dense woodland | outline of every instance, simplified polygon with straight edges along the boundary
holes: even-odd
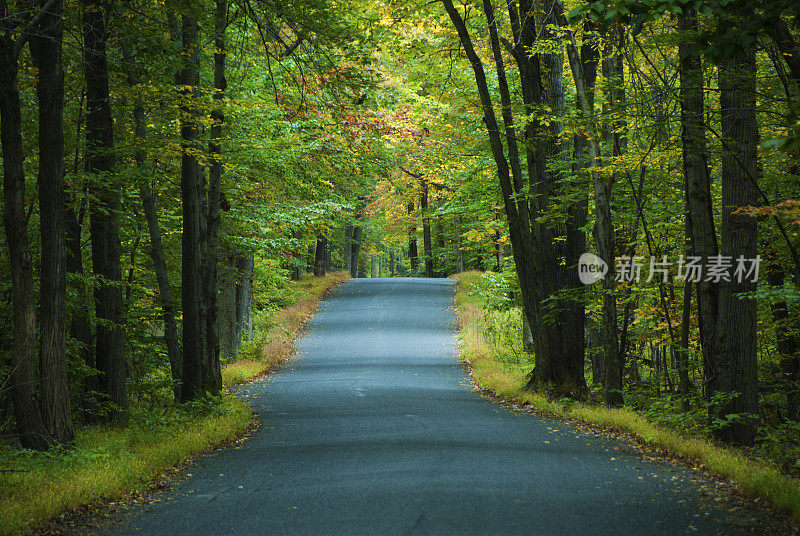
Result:
[[[800,248],[797,180],[800,175],[800,8],[790,0],[745,1],[659,0],[584,3],[558,0],[405,2],[227,0],[189,1],[0,1],[0,98],[4,229],[0,267],[0,436],[30,450],[72,443],[75,427],[98,422],[123,424],[152,397],[181,404],[221,391],[221,364],[236,360],[241,346],[263,327],[263,315],[279,305],[286,280],[345,269],[354,277],[442,277],[467,270],[483,270],[482,295],[503,333],[520,341],[531,364],[529,387],[558,397],[593,398],[611,406],[629,405],[666,424],[777,453],[784,470],[799,471],[793,446],[800,436]],[[611,267],[600,282],[586,286],[579,280],[578,261],[588,251]],[[679,270],[690,257],[705,267],[727,263],[728,276],[687,278]],[[641,261],[642,280],[617,276],[626,261]],[[758,272],[735,277],[739,259],[757,259]],[[648,280],[648,270],[659,260],[671,267]]]

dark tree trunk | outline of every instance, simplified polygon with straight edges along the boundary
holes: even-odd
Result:
[[[418,261],[417,232],[416,225],[412,224],[409,229],[408,249],[411,271],[416,272],[418,265]],[[409,216],[414,213],[414,201],[409,202],[407,207]]]
[[[610,51],[608,58],[603,61],[603,71],[610,85],[607,91],[608,102],[604,105],[612,118],[608,123],[608,138],[612,145],[610,154],[614,157],[620,156],[626,151],[627,141],[625,133],[627,125],[622,114],[625,105],[624,72],[622,53],[624,46],[624,31],[619,24],[615,24],[610,31],[608,47]],[[611,291],[614,287],[612,270],[610,268],[603,282],[606,291],[603,297],[604,328],[605,398],[607,405],[618,406],[623,404],[624,345],[617,346],[618,335],[616,298]],[[615,259],[614,242],[614,229],[611,217],[611,190],[617,179],[613,173],[602,181],[602,187],[599,191],[595,182],[595,202],[599,209],[597,222],[593,231],[601,256],[611,267]],[[595,157],[600,155],[598,150]],[[598,206],[598,197],[601,202]],[[610,343],[614,344],[613,350]]]
[[[344,265],[344,269],[346,272],[351,273],[352,251],[353,225],[347,224],[344,231],[343,261]]]
[[[500,130],[494,110],[494,106],[481,59],[475,51],[466,25],[459,12],[450,0],[443,0],[443,4],[459,36],[461,43],[472,66],[491,149],[501,187],[514,257],[515,266],[521,289],[524,311],[531,325],[542,337],[536,339],[537,361],[540,356],[549,355],[547,333],[538,322],[540,305],[537,284],[537,261],[535,253],[534,237],[531,231],[527,196],[521,194],[523,185],[515,131],[511,114],[510,96],[503,63],[492,5],[488,0],[484,2],[484,10],[489,26],[493,54],[495,61],[502,103],[504,129]],[[530,84],[531,80],[539,82],[538,71],[534,77],[529,71],[539,66],[531,62],[526,50],[522,48],[517,56],[525,86],[525,102],[532,102],[535,98],[532,94],[540,90],[540,85]],[[533,17],[526,17],[525,36],[532,43],[535,33],[531,27]],[[518,18],[511,16],[515,34],[520,34]],[[501,135],[504,130],[506,134],[508,157],[507,159]],[[529,13],[531,5],[527,5],[522,10]],[[515,8],[513,4],[509,4],[510,8]]]
[[[325,262],[328,246],[328,239],[323,235],[319,235],[317,240],[314,257],[314,275],[318,277],[324,276],[326,272],[325,267]]]
[[[182,139],[181,186],[183,216],[182,243],[183,352],[183,381],[181,389],[181,401],[186,402],[204,395],[203,359],[205,322],[203,315],[203,273],[201,261],[201,249],[202,187],[201,172],[197,158],[199,130],[199,113],[191,101],[198,97],[199,74],[198,25],[192,16],[184,15],[182,19],[182,32],[183,65],[177,81],[185,87],[180,91],[185,102],[181,109],[181,135]]]
[[[565,257],[568,266],[576,265],[580,257],[586,250],[586,236],[582,228],[586,226],[588,215],[588,198],[585,196],[569,207],[569,220],[573,225],[568,226]],[[578,281],[573,281],[573,290],[579,297],[574,303],[573,314],[581,314],[583,318],[581,324],[589,336],[576,332],[568,336],[581,337],[588,340],[593,380],[594,385],[601,385],[602,365],[602,356],[598,355],[599,348],[602,347],[602,337],[594,324],[590,324],[587,329],[584,303],[585,297],[585,287]],[[595,101],[595,87],[599,57],[597,48],[589,42],[582,42],[580,50],[580,61],[583,77],[585,97],[589,105],[593,110]],[[573,136],[573,153],[572,176],[579,177],[589,165],[588,141],[585,134],[580,133]],[[587,19],[584,23],[584,32],[588,33],[595,30],[595,24]],[[572,188],[581,189],[581,180],[572,178],[570,182]],[[574,268],[573,277],[577,277],[577,268]],[[588,350],[584,344],[584,353]],[[598,343],[593,348],[592,343]],[[576,108],[580,107],[576,101]]]
[[[689,334],[691,327],[691,308],[692,284],[691,280],[687,279],[684,284],[684,292],[682,313],[681,336],[680,345],[677,349],[676,358],[676,365],[678,370],[679,384],[679,390],[681,395],[682,407],[682,411],[689,411],[690,407],[690,402],[689,397],[691,385],[689,374],[689,362],[688,358],[689,344]]]
[[[104,416],[112,422],[127,419],[126,368],[124,350],[123,305],[121,282],[120,243],[117,216],[119,209],[119,192],[113,178],[114,164],[113,122],[111,114],[106,46],[108,36],[105,25],[106,5],[98,2],[85,1],[84,5],[83,24],[87,105],[86,132],[86,170],[93,175],[90,180],[90,223],[93,272],[100,277],[95,284],[95,308],[98,321],[96,329],[96,355],[101,391],[108,396],[111,406]]]
[[[360,276],[359,271],[359,264],[361,244],[363,233],[363,229],[359,224],[353,227],[353,234],[352,238],[353,242],[351,249],[350,274],[353,278]]]
[[[203,384],[206,391],[217,394],[222,388],[218,318],[218,265],[219,233],[221,217],[220,210],[222,168],[222,132],[224,117],[221,107],[227,85],[225,76],[226,56],[226,46],[225,35],[227,24],[227,0],[216,0],[214,20],[215,36],[214,71],[214,108],[211,113],[209,152],[212,160],[209,172],[208,205],[203,264],[203,295],[205,302],[205,346],[203,358]]]
[[[41,316],[40,339],[41,408],[44,425],[51,438],[60,443],[72,442],[74,438],[68,383],[65,348],[66,328],[65,219],[65,201],[63,155],[63,73],[61,61],[63,22],[62,24],[62,2],[56,1],[48,7],[36,33],[31,36],[29,44],[34,64],[38,71],[37,95],[39,102],[39,195],[41,231]]]
[[[460,273],[464,271],[464,266],[462,246],[462,219],[460,215],[455,215],[453,220],[454,226],[454,236],[455,238],[454,245],[456,257],[456,272]]]
[[[292,260],[290,275],[291,280],[296,281],[300,281],[302,274],[302,246],[300,243],[302,236],[301,232],[297,230],[292,230],[292,237],[297,241],[297,245],[291,254]]]
[[[425,277],[430,278],[434,278],[431,231],[430,220],[428,213],[428,198],[429,194],[427,181],[423,179],[421,187],[420,209],[422,213],[423,231],[424,260],[425,272]]]
[[[236,336],[235,340],[236,350],[240,345],[242,340],[251,340],[253,327],[252,320],[252,298],[254,263],[254,254],[238,256],[236,260],[237,272],[236,319]]]
[[[718,255],[718,249],[711,194],[711,181],[708,164],[704,122],[703,74],[701,58],[692,52],[692,33],[697,32],[697,21],[693,12],[679,19],[679,28],[686,33],[679,46],[680,66],[680,80],[681,128],[684,182],[691,250],[693,255],[701,258],[700,264],[708,266],[710,257]],[[718,316],[718,285],[702,278],[697,283],[697,305],[704,375],[706,382],[714,375],[711,359]]]
[[[390,250],[389,265],[390,278],[395,276],[395,255],[394,250]]]
[[[737,260],[741,255],[746,259],[755,259],[757,254],[757,223],[755,218],[745,214],[732,214],[738,207],[758,205],[757,179],[759,174],[757,154],[758,130],[756,115],[756,70],[755,47],[751,45],[739,52],[726,57],[720,65],[719,76],[722,140],[726,152],[722,155],[722,202],[721,255]],[[710,394],[719,393],[734,395],[731,402],[710,408],[711,418],[724,418],[729,414],[748,414],[757,416],[758,406],[756,347],[756,299],[738,299],[737,293],[756,291],[756,283],[746,276],[740,281],[731,276],[731,281],[721,281],[719,285],[719,316],[714,337],[712,367],[713,373],[708,382]],[[715,436],[720,440],[750,445],[755,437],[756,418],[745,418],[715,430]]]
[[[576,88],[576,95],[581,115],[588,131],[587,144],[589,166],[591,170],[594,194],[596,218],[593,233],[599,256],[611,267],[615,266],[613,225],[611,218],[611,186],[610,177],[602,177],[597,168],[600,154],[593,105],[589,100],[589,87],[572,33],[568,32],[567,53]],[[610,268],[602,280],[603,292],[603,331],[604,393],[606,404],[613,406],[619,406],[623,404],[621,367],[619,361],[616,304],[614,293],[615,279],[613,270]],[[559,22],[566,28],[566,23],[561,2],[556,0],[553,5],[557,13]]]
[[[240,340],[236,339],[237,310],[236,303],[239,275],[236,266],[237,255],[229,251],[221,255],[219,284],[218,315],[220,353],[221,357],[232,360],[236,355]]]
[[[36,394],[35,362],[36,358],[36,330],[32,259],[26,229],[24,154],[22,149],[20,99],[17,78],[18,63],[13,41],[8,34],[0,35],[0,137],[3,153],[3,182],[4,204],[3,217],[10,259],[14,333],[9,380],[18,436],[23,447],[38,450],[46,450],[51,444],[40,415]],[[4,19],[9,16],[3,3],[0,18]]]
[[[180,400],[180,387],[183,375],[183,362],[169,279],[163,249],[157,211],[150,185],[146,178],[141,178],[140,187],[140,195],[147,222],[150,239],[150,256],[153,261],[156,278],[159,289],[159,294],[165,333],[164,334],[173,385],[173,390],[176,400]]]
[[[550,247],[555,258],[549,261],[551,277],[546,291],[547,295],[553,295],[561,291],[567,291],[567,296],[556,301],[556,321],[550,329],[557,327],[560,331],[561,349],[556,347],[551,359],[556,362],[550,368],[556,372],[538,381],[562,381],[568,379],[578,385],[584,385],[585,327],[584,286],[578,278],[578,259],[585,251],[585,234],[582,228],[585,224],[586,216],[581,210],[583,203],[579,202],[569,205],[568,217],[564,225],[550,230],[550,234],[563,236],[564,242],[552,240]],[[543,70],[543,101],[551,110],[556,119],[550,122],[548,135],[542,144],[542,153],[548,156],[548,168],[545,172],[547,188],[540,193],[542,207],[549,207],[551,193],[560,192],[565,186],[566,178],[560,170],[564,169],[565,149],[561,140],[563,136],[563,125],[560,119],[564,114],[564,87],[563,72],[564,58],[562,52],[541,55]],[[547,6],[547,16],[543,22],[545,38],[560,42],[559,35],[551,29],[557,23],[552,6]],[[559,260],[563,255],[565,261],[563,265]]]

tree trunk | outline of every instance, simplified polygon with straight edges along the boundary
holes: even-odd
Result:
[[[222,169],[222,131],[225,118],[221,107],[227,85],[225,76],[226,54],[227,0],[216,0],[214,17],[215,39],[214,66],[214,107],[211,112],[209,151],[211,161],[207,199],[208,206],[203,265],[203,295],[205,302],[205,349],[203,359],[203,378],[204,390],[216,394],[222,389],[218,318],[218,264],[219,232],[221,219],[220,208]]]
[[[183,65],[178,78],[184,103],[181,107],[181,136],[182,140],[181,177],[181,191],[183,216],[182,229],[182,267],[183,333],[183,381],[181,389],[181,401],[186,402],[203,396],[203,360],[205,321],[202,314],[203,288],[203,273],[201,261],[201,209],[202,189],[201,172],[196,155],[198,151],[199,113],[192,101],[198,97],[199,75],[199,62],[198,25],[193,17],[185,14],[182,18],[182,35]]]
[[[420,209],[422,213],[423,229],[424,262],[425,270],[425,277],[430,278],[434,277],[433,267],[432,242],[430,220],[428,213],[428,185],[426,180],[422,178],[422,191],[420,201]]]
[[[700,264],[707,266],[710,258],[718,255],[718,249],[711,194],[711,181],[708,164],[704,122],[703,72],[701,58],[692,52],[692,42],[696,39],[697,21],[694,13],[690,12],[679,19],[679,29],[685,33],[679,46],[680,74],[681,134],[685,194],[692,255],[701,258]],[[700,278],[697,282],[697,305],[704,375],[707,383],[714,374],[711,362],[713,350],[714,332],[717,327],[719,291],[717,283]]]
[[[418,265],[417,229],[413,223],[409,228],[408,235],[408,252],[410,263],[412,273],[416,272]],[[410,201],[407,206],[408,214],[411,215],[414,213],[414,202]]]
[[[453,217],[454,229],[454,235],[455,239],[454,244],[456,256],[456,272],[460,273],[464,271],[464,266],[462,246],[462,220],[460,215],[456,215]]]
[[[96,365],[94,353],[92,346],[92,332],[89,317],[89,300],[83,270],[82,233],[82,225],[85,200],[81,201],[81,208],[76,208],[76,196],[67,196],[66,203],[65,219],[66,235],[65,242],[66,246],[65,269],[68,274],[74,274],[76,281],[71,290],[76,296],[69,326],[69,335],[78,343],[78,354],[82,362],[88,367],[95,370]],[[89,392],[96,392],[99,388],[98,378],[96,374],[92,374],[84,378],[80,402],[81,408],[91,414],[96,414],[94,395]]]
[[[58,1],[49,7],[35,34],[31,36],[29,44],[34,65],[38,70],[37,94],[39,102],[39,190],[41,245],[41,312],[40,343],[41,407],[43,423],[49,435],[57,442],[68,443],[74,440],[68,383],[65,347],[66,325],[65,222],[65,202],[63,156],[63,73],[61,61],[63,23],[62,22],[62,2]]]
[[[147,222],[150,239],[150,255],[153,262],[158,287],[164,325],[164,334],[173,385],[173,390],[176,400],[180,400],[180,387],[183,375],[183,363],[169,280],[163,249],[157,211],[150,185],[146,178],[142,177],[140,181],[140,195]]]
[[[319,235],[317,239],[314,258],[314,276],[321,277],[325,275],[325,262],[328,246],[328,239],[323,235]]]
[[[585,288],[579,279],[578,266],[579,258],[586,250],[585,234],[582,229],[585,224],[586,216],[581,210],[583,203],[579,201],[569,205],[567,219],[563,225],[553,226],[549,230],[551,244],[545,251],[552,257],[549,261],[549,284],[545,291],[547,296],[558,295],[559,291],[568,290],[567,296],[555,301],[556,320],[548,329],[559,329],[561,348],[556,347],[551,358],[555,363],[551,368],[556,373],[539,381],[561,381],[565,378],[581,386],[585,385],[584,372],[585,348]],[[551,205],[550,196],[566,187],[566,178],[561,170],[565,168],[565,149],[562,141],[563,125],[560,119],[564,114],[564,105],[563,52],[541,54],[543,70],[543,101],[556,119],[550,122],[549,132],[541,145],[541,152],[547,156],[548,164],[545,174],[547,189],[540,191],[542,209]],[[560,36],[552,29],[557,23],[552,6],[547,6],[547,16],[543,22],[544,37],[560,44]],[[557,236],[564,237],[563,241],[553,239]],[[539,225],[534,218],[531,225]],[[563,264],[558,260],[562,257],[566,260]]]
[[[349,273],[351,273],[352,251],[353,225],[347,224],[344,231],[344,239],[343,254],[344,270]]]
[[[220,356],[231,360],[235,358],[239,342],[236,338],[237,324],[237,294],[239,285],[238,281],[239,275],[236,267],[237,255],[231,252],[221,254],[219,285],[218,312]]]
[[[352,236],[353,243],[351,249],[350,274],[354,278],[359,276],[359,263],[361,243],[363,234],[363,229],[359,224],[353,227],[353,238]]]
[[[237,323],[235,343],[236,351],[243,340],[251,341],[253,332],[252,313],[252,297],[254,262],[254,254],[237,257],[237,278],[238,283],[236,299],[236,315]]]
[[[615,283],[614,272],[612,268],[615,264],[613,226],[611,218],[610,196],[612,184],[609,177],[605,178],[597,171],[599,154],[598,135],[593,104],[590,100],[589,84],[584,72],[582,63],[572,33],[567,32],[567,53],[576,88],[576,96],[580,112],[587,129],[587,143],[588,161],[591,172],[594,194],[596,218],[593,233],[599,256],[610,267],[602,281],[603,291],[603,305],[602,309],[603,329],[604,394],[606,403],[611,406],[621,406],[623,402],[621,367],[619,361],[616,304],[614,293]],[[557,0],[553,4],[561,27],[567,27],[561,2]]]
[[[602,343],[602,337],[591,337],[599,334],[593,323],[586,327],[587,321],[585,309],[585,288],[577,278],[577,268],[573,268],[572,291],[580,297],[573,302],[573,314],[579,314],[583,317],[580,322],[584,331],[588,331],[589,337],[576,329],[569,337],[581,337],[588,340],[593,380],[594,385],[600,385],[603,371],[601,356],[597,355]],[[577,265],[579,258],[586,250],[586,235],[582,229],[586,226],[588,215],[588,199],[585,195],[569,207],[569,220],[571,224],[567,228],[565,259],[569,267]],[[595,87],[599,54],[597,49],[592,43],[582,42],[580,50],[580,62],[582,70],[585,96],[589,105],[593,110],[595,101]],[[572,177],[578,177],[585,173],[585,169],[589,167],[588,140],[585,133],[576,133],[573,137],[573,150]],[[584,23],[584,32],[588,33],[595,30],[594,22],[587,19]],[[581,189],[581,179],[571,178],[570,183],[571,188]],[[588,349],[584,343],[584,354]],[[577,101],[575,106],[579,108]]]
[[[677,350],[676,357],[676,365],[678,370],[679,384],[679,390],[681,395],[682,407],[682,411],[686,412],[690,410],[690,402],[689,397],[691,384],[689,376],[689,361],[688,357],[689,347],[689,334],[691,327],[691,310],[692,282],[687,278],[684,284],[684,291],[682,315],[681,336],[680,346]]]
[[[732,214],[738,207],[758,205],[757,177],[759,173],[757,156],[758,132],[756,113],[756,70],[755,47],[751,45],[721,61],[719,73],[722,141],[726,152],[722,155],[722,202],[721,255],[730,257],[735,264],[739,258],[755,259],[757,254],[757,223],[754,217],[744,214]],[[745,276],[739,282],[733,275],[730,281],[721,281],[719,285],[719,316],[714,337],[712,368],[713,373],[708,382],[710,394],[719,393],[735,396],[729,403],[716,405],[710,408],[711,418],[723,418],[730,414],[738,414],[744,417],[714,431],[717,439],[742,444],[752,444],[755,434],[758,406],[756,347],[756,302],[755,298],[739,299],[737,293],[756,291],[756,283]]]
[[[32,258],[26,230],[24,155],[22,148],[20,99],[17,77],[18,66],[13,41],[7,34],[0,36],[0,137],[3,153],[3,184],[4,204],[3,217],[10,260],[14,333],[9,380],[17,430],[22,447],[38,450],[46,450],[51,444],[40,415],[36,394],[36,381],[34,369],[36,357],[36,329]]]
[[[462,45],[472,66],[491,149],[501,187],[517,275],[520,283],[524,311],[534,332],[537,362],[554,363],[554,352],[560,351],[560,344],[553,344],[553,340],[560,333],[541,322],[541,283],[543,272],[541,258],[537,253],[545,251],[546,245],[541,234],[532,232],[530,214],[520,164],[516,134],[511,113],[511,100],[503,62],[492,4],[489,0],[484,1],[483,6],[488,24],[501,99],[504,130],[500,131],[482,62],[475,51],[464,20],[450,0],[443,0],[446,11],[457,31]],[[525,17],[522,28],[514,4],[509,4],[512,15],[512,26],[520,47],[513,50],[520,69],[525,105],[531,107],[540,99],[541,85],[538,63],[532,60],[527,49],[533,42],[536,34],[532,17]],[[560,388],[571,390],[584,388],[581,368],[579,377],[558,378],[554,383]],[[530,177],[538,177],[541,160],[528,158]],[[535,130],[526,128],[526,138],[534,145]],[[526,14],[532,12],[531,2],[525,2],[521,9]],[[505,133],[506,145],[505,150],[501,133]],[[531,381],[536,381],[536,369]]]
[[[294,281],[300,281],[302,274],[302,270],[301,266],[302,260],[302,246],[300,242],[302,238],[302,233],[298,230],[292,230],[292,236],[298,244],[291,253],[292,261],[291,259],[290,279]]]
[[[390,250],[389,265],[389,269],[390,277],[394,277],[395,275],[395,257],[394,250]]]
[[[83,22],[87,107],[86,130],[86,170],[93,175],[90,179],[90,224],[93,272],[99,277],[95,284],[95,308],[98,321],[96,329],[96,351],[97,367],[101,374],[99,381],[101,389],[111,404],[104,417],[113,422],[127,419],[126,365],[124,351],[123,305],[121,284],[120,243],[117,216],[119,209],[119,190],[114,182],[113,121],[111,114],[106,46],[108,37],[105,25],[107,14],[105,4],[87,1],[84,3]]]

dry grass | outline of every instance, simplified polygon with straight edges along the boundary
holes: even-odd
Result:
[[[635,412],[627,409],[616,409],[575,402],[564,404],[550,400],[542,395],[524,390],[528,370],[524,368],[509,370],[492,357],[482,337],[479,327],[483,312],[480,306],[469,294],[469,290],[478,280],[480,273],[468,272],[455,276],[457,283],[455,302],[457,306],[457,322],[462,349],[461,357],[470,364],[474,380],[479,387],[504,400],[526,406],[536,412],[602,426],[629,433],[650,445],[705,468],[713,474],[737,483],[746,494],[764,499],[779,510],[790,514],[796,522],[800,522],[800,482],[761,462],[749,458],[740,452],[702,439],[687,437],[654,425]]]
[[[316,312],[321,299],[337,286],[349,278],[346,272],[338,272],[319,277],[306,276],[295,284],[295,288],[299,291],[295,303],[276,311],[273,318],[272,327],[264,333],[256,334],[254,339],[257,346],[250,356],[235,362],[223,366],[223,381],[226,386],[246,382],[284,365],[292,356],[294,349],[294,341],[304,328],[306,320]]]

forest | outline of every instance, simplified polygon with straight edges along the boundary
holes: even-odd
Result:
[[[481,311],[480,330],[503,367],[524,368],[524,389],[550,398],[633,410],[660,426],[734,447],[793,477],[800,475],[800,61],[800,4],[792,0],[623,0],[588,2],[577,0],[338,0],[163,0],[1,0],[0,5],[0,120],[4,230],[0,242],[0,462],[43,452],[69,453],[88,430],[138,427],[196,418],[225,402],[224,370],[270,346],[276,311],[297,301],[300,284],[342,271],[354,277],[459,277]]]

